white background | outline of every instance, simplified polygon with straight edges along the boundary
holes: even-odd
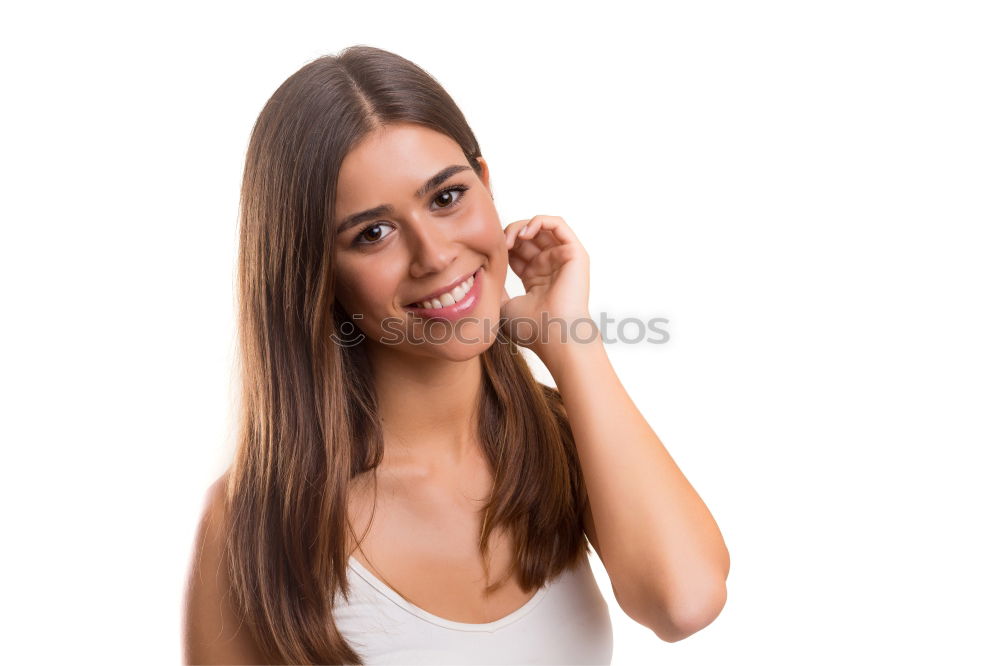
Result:
[[[712,625],[680,643],[667,644],[620,612],[598,560],[594,570],[613,611],[616,664],[995,663],[1000,365],[999,175],[1000,171],[1000,25],[988,2],[739,2],[571,4],[527,3],[120,4],[50,3],[4,13],[1,31],[2,359],[5,660],[29,662],[179,663],[182,591],[203,494],[232,456],[230,388],[238,189],[246,144],[256,115],[279,84],[308,61],[358,42],[396,51],[438,77],[466,114],[490,165],[497,205],[505,223],[539,214],[562,215],[592,255],[591,312],[670,319],[667,345],[607,346],[629,393],[716,517],[732,555],[727,607]]]

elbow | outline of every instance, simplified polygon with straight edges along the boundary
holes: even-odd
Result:
[[[666,604],[667,611],[661,613],[662,623],[653,629],[657,637],[666,642],[674,643],[684,639],[702,630],[714,621],[721,613],[727,599],[727,590],[724,580],[712,590],[690,598],[680,603]]]

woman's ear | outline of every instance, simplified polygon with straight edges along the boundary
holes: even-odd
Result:
[[[490,191],[491,197],[493,197],[492,190],[490,186],[489,177],[489,171],[487,163],[485,159],[481,156],[476,158],[477,162],[480,164],[481,170],[481,174],[480,178],[486,188]]]

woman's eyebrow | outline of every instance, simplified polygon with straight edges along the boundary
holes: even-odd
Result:
[[[382,205],[348,216],[336,226],[335,236],[351,228],[367,221],[393,212],[393,207],[387,204]],[[449,165],[430,178],[418,189],[414,196],[417,200],[422,197],[455,174],[467,170],[471,170],[470,165]]]

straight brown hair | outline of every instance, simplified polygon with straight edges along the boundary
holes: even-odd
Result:
[[[347,489],[351,479],[380,465],[384,449],[376,394],[364,345],[344,346],[330,336],[351,318],[334,299],[333,214],[337,177],[344,157],[370,132],[391,123],[418,123],[448,136],[462,148],[471,167],[481,176],[480,147],[458,106],[435,79],[408,59],[371,46],[357,45],[310,62],[282,83],[266,103],[253,128],[247,151],[241,191],[237,279],[240,404],[236,451],[226,486],[225,566],[230,568],[232,601],[270,663],[364,663],[334,624],[335,594],[348,595]],[[495,341],[480,357],[484,375],[477,402],[479,435],[494,476],[494,490],[485,508],[479,551],[485,559],[492,530],[507,529],[514,545],[514,563],[494,589],[513,574],[526,593],[581,562],[590,551],[583,530],[584,491],[581,467],[559,391],[537,381],[502,321]]]

